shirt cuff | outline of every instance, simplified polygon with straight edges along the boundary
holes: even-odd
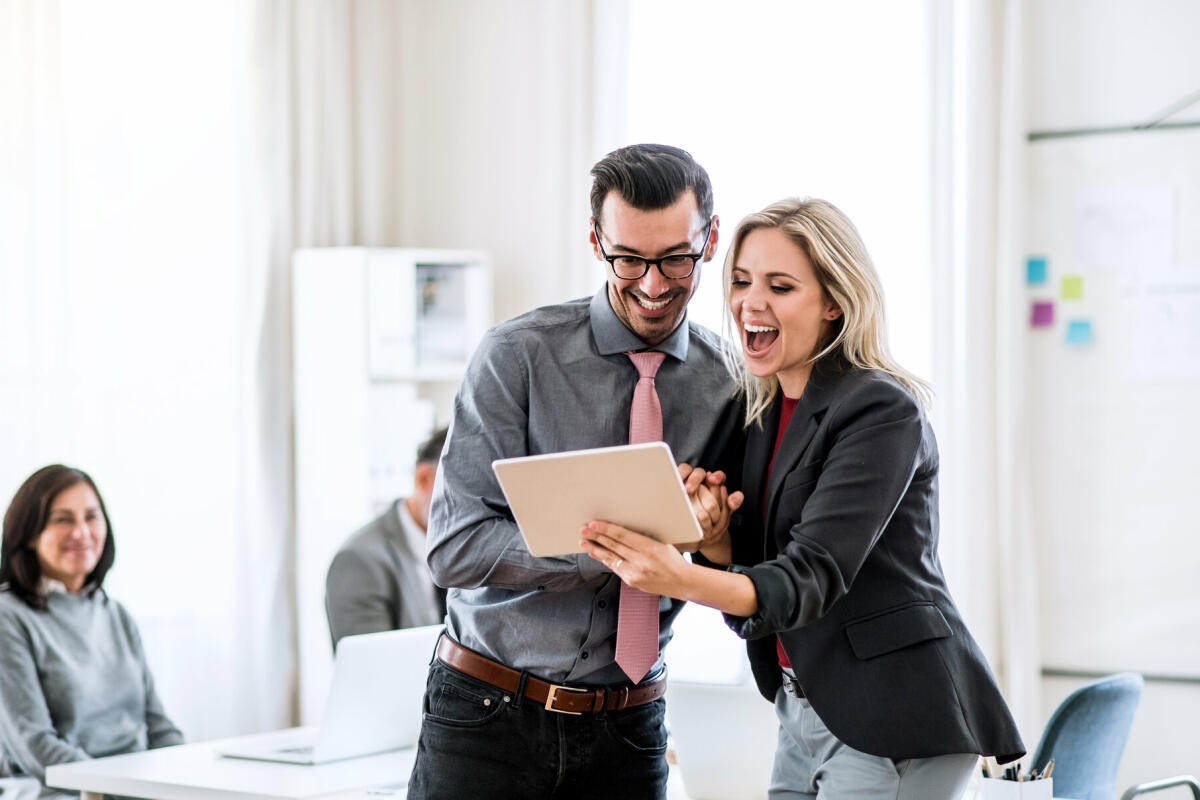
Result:
[[[693,564],[710,568],[722,570],[726,570],[729,565],[717,564],[711,561],[698,551],[691,553],[687,554]]]

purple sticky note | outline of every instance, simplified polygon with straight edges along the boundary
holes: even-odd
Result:
[[[1048,327],[1053,325],[1054,321],[1054,305],[1052,301],[1033,301],[1031,308],[1031,323],[1032,327]]]

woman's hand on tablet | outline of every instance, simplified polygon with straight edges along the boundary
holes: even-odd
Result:
[[[659,542],[644,535],[615,524],[601,521],[592,521],[580,528],[581,546],[587,554],[604,564],[627,584],[650,593],[681,598],[686,590],[686,572],[692,567],[675,546]]]

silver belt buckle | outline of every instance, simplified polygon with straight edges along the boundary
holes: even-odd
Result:
[[[549,689],[544,708],[550,711],[572,715],[582,715],[583,712],[578,712],[555,708],[553,704],[558,691],[563,691],[579,693],[590,693],[591,690],[575,688],[566,686],[552,684]]]

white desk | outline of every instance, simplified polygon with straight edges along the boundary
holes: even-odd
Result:
[[[415,757],[415,748],[314,766],[277,763],[228,758],[216,754],[217,747],[235,740],[224,740],[178,746],[48,767],[46,784],[56,788],[83,792],[83,800],[98,800],[102,793],[160,800],[348,800],[352,798],[381,798],[404,795],[403,787],[391,792],[386,789],[407,782]],[[241,741],[276,735],[271,733],[237,738]]]
[[[406,796],[406,783],[415,758],[415,748],[318,766],[308,766],[233,759],[217,755],[217,748],[230,742],[251,740],[274,733],[199,743],[53,766],[47,770],[47,786],[82,792],[82,800],[98,800],[104,793],[167,800],[381,800]],[[668,800],[688,800],[678,770],[671,766],[667,792]]]
[[[415,748],[317,766],[297,765],[225,758],[215,752],[220,745],[276,735],[272,733],[229,740],[198,743],[49,767],[46,784],[56,788],[83,792],[83,800],[98,800],[103,793],[161,800],[384,800],[406,796],[405,783],[410,774],[415,756]],[[688,800],[678,768],[671,766],[667,790],[668,800]],[[972,786],[963,800],[976,800],[979,788]]]

